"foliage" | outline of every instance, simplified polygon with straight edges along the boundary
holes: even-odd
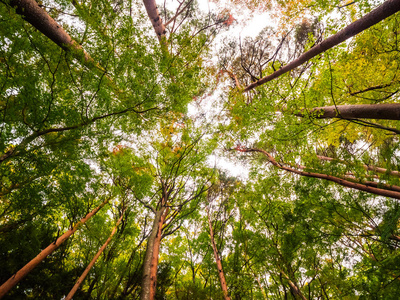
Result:
[[[73,49],[62,49],[29,23],[6,0],[0,3],[0,191],[0,279],[2,283],[106,199],[111,201],[47,258],[6,295],[5,299],[52,299],[65,297],[104,241],[122,213],[123,218],[116,234],[75,295],[75,299],[137,299],[140,295],[147,246],[156,214],[162,208],[167,211],[162,230],[155,299],[219,299],[223,297],[208,227],[210,218],[231,299],[397,299],[399,287],[400,208],[397,200],[346,187],[299,173],[316,173],[371,187],[400,192],[398,120],[345,119],[341,118],[322,119],[312,110],[316,107],[363,104],[399,103],[399,15],[395,14],[341,45],[327,51],[295,70],[248,93],[241,90],[248,84],[275,71],[338,30],[376,7],[379,1],[231,1],[232,7],[267,12],[278,25],[265,28],[252,38],[244,37],[238,41],[229,36],[236,17],[229,9],[204,15],[195,1],[181,3],[182,13],[167,6],[159,10],[167,29],[165,37],[157,39],[141,1],[77,1],[50,0],[38,3],[93,59],[93,65],[79,59]],[[249,177],[234,177],[212,165],[210,157],[228,159],[238,167],[243,162]],[[276,165],[302,171],[296,174],[288,173]],[[256,148],[269,152],[270,157],[248,150]]]

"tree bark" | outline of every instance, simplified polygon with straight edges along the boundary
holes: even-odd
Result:
[[[298,296],[299,297],[303,300],[307,300],[307,299],[302,293],[300,289],[288,278],[287,279],[290,287],[293,292],[293,294]]]
[[[303,176],[322,179],[334,182],[340,185],[351,188],[377,195],[382,196],[400,199],[400,192],[391,190],[388,190],[371,186],[361,183],[351,181],[338,177],[326,174],[310,172],[295,169],[291,167],[284,166],[276,161],[273,156],[264,150],[255,148],[250,149],[246,148],[241,148],[239,147],[235,149],[242,152],[258,152],[264,154],[273,165],[278,168],[289,172]]]
[[[166,37],[166,29],[163,23],[156,4],[155,0],[143,0],[144,5],[146,9],[148,16],[150,19],[156,34],[160,42]]]
[[[244,90],[244,92],[249,91],[286,73],[294,69],[314,57],[318,55],[363,31],[392,15],[400,10],[400,0],[387,0],[381,5],[363,17],[350,24],[342,30],[323,41],[306,52],[296,59],[277,71],[247,86]]]
[[[337,178],[339,178],[351,181],[352,182],[360,183],[365,184],[365,185],[379,188],[383,188],[387,190],[396,191],[400,192],[400,186],[387,184],[386,183],[371,181],[364,181],[364,179],[361,183],[354,175],[354,173],[347,173],[344,175]],[[298,169],[303,170],[307,169],[307,167],[300,165],[296,165],[295,167]],[[378,175],[372,176],[368,176],[367,174],[367,177],[371,178],[375,178],[379,179]],[[292,166],[293,168],[293,165],[288,165]]]
[[[398,171],[388,171],[388,170],[384,168],[378,167],[371,165],[363,165],[363,168],[366,170],[373,171],[377,173],[386,174],[393,176],[400,177],[400,172]],[[324,156],[317,155],[317,156],[320,160],[331,161],[335,161],[346,164],[346,165],[350,164],[345,161]]]
[[[210,238],[213,250],[216,263],[220,282],[224,297],[225,300],[230,300],[230,298],[228,292],[227,285],[224,274],[221,261],[219,256],[217,247],[215,243],[214,235],[211,221],[210,216],[208,211],[207,209],[207,214],[209,227],[210,233]]]
[[[400,120],[400,103],[392,103],[388,104],[372,104],[350,105],[344,105],[332,106],[318,107],[311,109],[308,113],[302,112],[297,115],[303,117],[307,115],[311,115],[316,118],[321,119],[332,118],[355,119],[375,119],[396,120]]]
[[[11,277],[3,284],[0,287],[0,299],[5,295],[20,281],[42,261],[49,255],[55,251],[63,243],[72,235],[75,233],[78,228],[79,228],[98,212],[98,211],[108,203],[111,197],[105,200],[97,207],[83,218],[69,230],[66,232],[53,243],[43,250],[33,259]]]
[[[110,243],[113,236],[115,234],[120,223],[121,222],[125,212],[125,210],[124,209],[121,215],[113,229],[110,235],[106,241],[99,250],[84,271],[74,286],[66,297],[65,300],[71,300],[74,295],[78,289],[97,260],[108,245]]]
[[[140,300],[153,300],[155,296],[156,289],[158,260],[160,244],[161,244],[162,229],[168,210],[163,206],[162,208],[156,211],[155,218],[153,223],[152,230],[147,242],[146,252],[144,261],[143,266],[143,271]]]
[[[67,33],[54,19],[49,16],[45,10],[41,8],[35,0],[12,0],[8,1],[9,5],[16,8],[16,12],[24,17],[24,19],[45,35],[56,44],[65,50],[73,53],[74,57],[80,61],[83,61],[88,67],[94,67],[104,73],[106,71],[99,64],[95,63],[91,56],[74,40]]]

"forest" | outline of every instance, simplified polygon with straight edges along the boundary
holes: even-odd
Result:
[[[0,299],[103,299],[178,300],[301,299],[400,299],[400,85],[400,0],[157,0],[0,0]],[[252,35],[237,35],[238,29],[252,23]],[[265,25],[253,24],[257,16],[269,21]]]

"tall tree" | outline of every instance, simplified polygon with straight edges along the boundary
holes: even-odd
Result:
[[[79,278],[78,280],[66,297],[65,299],[69,299],[68,300],[72,299],[74,295],[86,277],[97,260],[108,245],[111,241],[112,238],[115,234],[119,225],[121,222],[125,212],[126,208],[122,210],[122,212],[120,217],[117,222],[111,233],[104,244],[102,246],[93,258],[92,260],[86,268],[85,270]]]
[[[292,70],[314,57],[337,45],[351,37],[363,31],[390,16],[394,14],[400,10],[400,2],[396,0],[386,0],[383,4],[360,19],[349,25],[344,29],[315,46],[303,54],[298,58],[272,74],[262,78],[259,80],[247,86],[244,90],[246,92],[252,90],[252,89],[278,77],[283,74]]]
[[[333,176],[329,174],[323,174],[305,170],[301,166],[296,169],[296,167],[285,166],[284,161],[283,163],[277,162],[273,156],[264,150],[255,148],[240,148],[240,147],[236,149],[241,152],[258,152],[263,154],[267,157],[269,162],[274,166],[278,168],[289,172],[295,174],[307,177],[310,177],[328,180],[344,186],[378,195],[400,199],[400,191],[399,187],[395,186],[386,186],[383,184],[368,182],[364,183],[355,181],[354,182],[349,180],[345,177],[341,177]]]
[[[216,265],[217,265],[218,275],[220,280],[220,284],[223,291],[224,299],[226,300],[230,300],[227,284],[224,273],[220,257],[220,254],[216,245],[213,228],[212,221],[211,221],[209,209],[207,209],[207,216],[209,228],[210,237],[210,241],[212,246]]]
[[[6,282],[1,285],[0,290],[0,297],[2,297],[8,293],[8,292],[43,260],[52,253],[58,248],[72,235],[84,224],[109,202],[110,198],[106,198],[100,205],[90,212],[70,229],[58,238],[57,238],[55,242],[51,244],[43,250],[33,259],[11,277]]]
[[[231,0],[229,8],[221,9],[220,4],[211,1],[208,9],[194,0],[159,3],[153,0],[135,1],[61,1],[2,0],[0,4],[0,28],[0,248],[1,282],[18,279],[23,272],[14,273],[40,252],[58,248],[41,261],[34,258],[36,266],[4,298],[26,298],[51,299],[64,297],[78,279],[80,286],[73,297],[85,299],[213,299],[220,297],[235,299],[333,299],[340,298],[397,299],[399,286],[399,218],[400,168],[397,105],[400,88],[398,0],[389,0],[378,7],[374,1],[277,1],[273,3]],[[234,39],[235,26],[242,24],[240,15],[249,15],[247,8],[265,14],[275,25],[262,30],[255,38]],[[116,201],[96,212],[96,218],[85,219],[97,204],[96,199],[112,196]],[[228,160],[243,180],[222,175],[222,160]],[[104,232],[112,232],[118,219],[117,242],[104,245]],[[277,78],[246,93],[252,82],[268,79],[268,73]],[[91,268],[86,280],[80,282],[80,277],[88,264]],[[59,244],[83,220],[88,220],[69,238]],[[124,203],[129,203],[122,219],[118,208]],[[206,200],[213,196],[218,209],[214,210]],[[230,84],[220,84],[226,74]]]

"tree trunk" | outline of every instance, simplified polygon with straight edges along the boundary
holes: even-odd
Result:
[[[291,291],[292,289],[293,294],[298,296],[300,298],[303,300],[307,300],[307,298],[303,295],[301,291],[291,280],[287,278]],[[297,298],[296,296],[294,297]]]
[[[115,234],[120,223],[121,222],[125,212],[125,210],[123,210],[123,211],[115,226],[112,231],[110,235],[106,241],[99,250],[84,271],[74,286],[66,297],[65,300],[71,300],[74,295],[78,289],[97,260],[108,245],[110,243],[113,236]]]
[[[76,224],[71,229],[66,232],[53,243],[43,250],[33,259],[11,277],[2,285],[0,287],[0,299],[5,295],[20,281],[31,271],[43,260],[49,255],[55,251],[63,243],[72,235],[76,232],[75,231],[92,217],[103,207],[108,203],[111,197],[103,201],[99,206],[89,213]]]
[[[293,282],[285,272],[278,266],[282,275],[286,278],[289,284],[291,290],[295,298],[297,299],[298,297],[302,299],[303,300],[307,300],[307,299],[303,294],[299,288],[297,282]]]
[[[169,210],[163,207],[156,212],[151,233],[148,239],[147,244],[145,257],[143,265],[143,272],[141,288],[140,300],[153,300],[155,296],[156,289],[157,275],[157,271],[159,251],[161,241],[162,227],[164,223],[166,216]]]
[[[398,171],[388,171],[388,170],[384,168],[378,167],[371,165],[363,165],[363,168],[366,170],[373,171],[377,173],[386,174],[393,176],[400,177],[400,172]],[[321,160],[331,161],[335,161],[349,165],[347,162],[342,160],[336,159],[329,157],[317,155],[317,157]]]
[[[247,86],[244,90],[246,92],[255,88],[278,77],[283,74],[292,70],[314,57],[318,55],[363,31],[392,15],[400,10],[400,0],[387,0],[381,5],[363,17],[347,26],[347,27],[323,41],[306,52],[296,59],[272,74],[262,78],[255,82]]]
[[[368,186],[383,188],[387,190],[395,191],[400,192],[400,186],[387,184],[386,183],[370,181],[364,181],[364,180],[361,182],[355,177],[353,173],[347,173],[344,175],[337,178],[339,178],[351,181],[352,182],[360,183],[364,184]],[[301,165],[297,165],[296,168],[303,170],[307,169],[307,167]],[[379,177],[375,175],[376,176],[368,176],[367,174],[367,177],[380,179],[379,178]],[[292,166],[294,165],[289,165]]]
[[[255,272],[251,266],[250,262],[247,258],[247,256],[246,251],[244,257],[244,258],[251,271],[252,272],[255,279],[256,280],[260,290],[263,296],[264,300],[267,300],[268,298],[264,289],[258,276]]]
[[[143,0],[144,5],[146,9],[148,16],[150,19],[156,34],[160,42],[165,38],[166,33],[166,29],[163,23],[156,4],[155,0]]]
[[[220,282],[222,290],[223,290],[224,298],[226,300],[230,300],[230,298],[228,292],[227,285],[224,274],[221,261],[219,256],[217,247],[215,243],[214,235],[211,221],[210,216],[208,211],[207,210],[208,221],[210,233],[210,238],[213,250],[216,263]]]
[[[252,149],[240,148],[239,147],[235,149],[242,152],[258,152],[264,154],[274,166],[286,171],[303,176],[323,179],[334,182],[340,185],[362,191],[368,192],[372,194],[399,199],[400,199],[400,192],[396,191],[390,190],[374,187],[361,183],[351,181],[338,177],[330,175],[318,173],[304,171],[285,166],[277,162],[274,157],[264,150],[254,148]]]
[[[375,119],[396,120],[400,120],[400,103],[392,103],[388,104],[373,104],[351,105],[344,105],[332,106],[318,107],[311,109],[308,113],[302,112],[297,115],[303,117],[309,115],[319,119],[332,118],[355,119]]]
[[[94,62],[90,55],[74,40],[67,33],[54,19],[49,16],[45,10],[41,8],[35,0],[12,0],[8,2],[12,7],[16,7],[16,12],[24,17],[24,19],[45,35],[51,40],[66,51],[71,51],[75,57],[80,61],[84,61],[87,66],[94,67],[104,73],[106,71],[101,66]]]

